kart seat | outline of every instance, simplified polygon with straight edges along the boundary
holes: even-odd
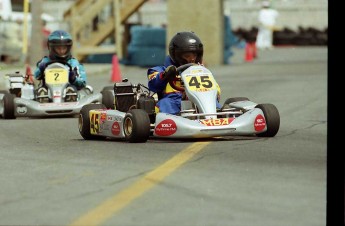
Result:
[[[114,84],[115,107],[115,109],[123,112],[127,112],[134,104],[135,106],[135,94],[133,90],[133,87],[131,83],[127,81],[123,82],[119,82]]]

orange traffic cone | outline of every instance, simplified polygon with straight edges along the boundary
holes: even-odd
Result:
[[[113,55],[112,60],[112,68],[111,81],[114,82],[121,82],[122,80],[120,70],[118,59],[116,55]]]
[[[253,51],[252,47],[250,43],[246,43],[245,50],[245,59],[243,59],[247,62],[252,62],[254,57],[253,52]]]
[[[33,74],[29,65],[27,64],[26,63],[26,67],[25,78],[26,82],[29,83],[33,84],[34,83]]]
[[[251,43],[251,44],[253,52],[253,57],[255,58],[259,57],[257,55],[257,51],[256,42],[255,42]]]

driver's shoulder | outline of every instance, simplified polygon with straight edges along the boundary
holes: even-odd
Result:
[[[161,72],[165,70],[165,66],[155,66],[148,69],[148,74],[151,74],[157,72],[155,73],[160,72]]]
[[[69,58],[67,62],[72,66],[78,66],[83,65],[75,58],[70,58],[70,60]]]
[[[42,59],[38,61],[38,65],[40,63],[47,63],[51,61],[51,60],[48,56],[44,56],[41,58]]]

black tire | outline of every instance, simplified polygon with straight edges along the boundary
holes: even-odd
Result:
[[[114,103],[115,99],[114,92],[111,90],[103,90],[102,93],[102,104],[103,104],[107,107],[105,108],[111,109],[115,109],[115,101]]]
[[[258,137],[274,137],[277,133],[279,129],[280,125],[280,115],[277,108],[272,104],[265,103],[267,104],[259,104],[254,107],[262,110],[266,121],[267,131],[257,134]]]
[[[113,91],[114,90],[114,86],[113,85],[111,86],[107,86],[103,87],[102,92],[101,90],[101,94],[103,91]]]
[[[15,107],[14,100],[15,96],[14,94],[6,93],[5,93],[3,97],[3,113],[2,117],[5,119],[16,119],[15,112]]]
[[[86,140],[102,140],[107,139],[105,138],[107,137],[94,135],[90,133],[90,118],[89,111],[95,109],[103,109],[107,108],[102,104],[98,104],[94,103],[96,104],[90,104],[84,105],[80,111],[78,119],[78,125],[79,131],[82,137]]]
[[[150,134],[150,119],[146,111],[145,111],[141,109],[130,109],[126,114],[124,119],[123,126],[125,137],[126,140],[131,143],[142,143],[146,142],[149,138]]]
[[[224,104],[228,104],[239,101],[249,101],[249,98],[245,97],[234,97],[230,98],[227,98],[225,102],[224,103]]]

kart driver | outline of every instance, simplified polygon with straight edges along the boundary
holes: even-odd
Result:
[[[69,73],[69,83],[72,85],[66,88],[66,93],[76,93],[76,91],[86,87],[86,81],[87,77],[83,65],[79,63],[77,59],[72,57],[71,50],[73,43],[71,35],[67,32],[63,30],[56,30],[51,33],[48,37],[47,45],[49,53],[49,56],[44,56],[41,60],[37,62],[37,67],[34,72],[34,77],[38,80],[42,80],[43,74],[47,64],[52,61],[57,61],[61,63],[67,63],[73,68]],[[42,86],[37,91],[37,98],[48,95],[48,92],[43,83]]]
[[[179,87],[179,82],[177,82],[175,77],[177,73],[176,68],[187,63],[193,63],[202,64],[203,52],[203,44],[198,36],[193,32],[179,32],[174,35],[169,44],[169,54],[166,58],[163,66],[156,66],[149,69],[147,73],[148,77],[148,86],[150,90],[157,93],[159,99],[155,108],[156,113],[161,112],[173,114],[179,114],[181,107],[182,93],[172,88],[168,81],[172,78],[175,85]],[[217,84],[218,89],[217,108],[222,108],[219,103],[220,93],[220,86]]]

